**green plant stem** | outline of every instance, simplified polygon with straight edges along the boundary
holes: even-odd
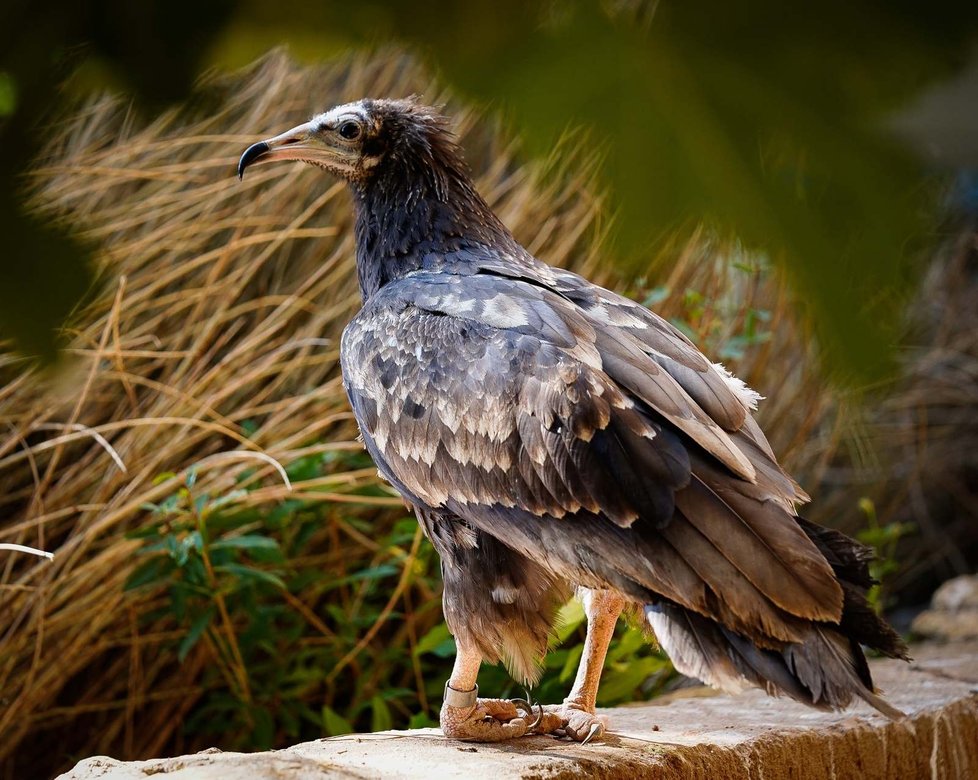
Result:
[[[238,644],[232,621],[223,596],[218,586],[216,576],[208,552],[208,546],[205,520],[200,514],[194,513],[198,528],[203,542],[201,546],[201,557],[212,593],[220,615],[227,642],[234,662],[232,668],[239,690],[240,696],[243,702],[250,704],[252,700],[247,674],[247,670]]]
[[[395,589],[387,603],[372,626],[356,645],[340,660],[326,678],[327,685],[333,682],[340,672],[356,658],[363,649],[367,646],[390,616],[394,606],[400,598],[410,580],[422,536],[420,524],[415,533],[411,549],[405,561],[401,576]]]

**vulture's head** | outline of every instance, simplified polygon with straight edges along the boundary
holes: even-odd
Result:
[[[241,178],[246,168],[254,164],[277,160],[296,160],[316,165],[361,186],[393,170],[438,164],[451,168],[461,165],[457,147],[447,120],[434,109],[423,105],[412,99],[365,99],[336,107],[280,134],[254,144],[245,151],[239,161],[238,174]]]

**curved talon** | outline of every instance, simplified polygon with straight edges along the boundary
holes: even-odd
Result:
[[[535,702],[538,709],[537,719],[531,724],[529,724],[527,729],[528,733],[533,731],[540,725],[543,720],[544,716],[544,712],[542,704],[541,705],[539,701]]]
[[[581,745],[585,745],[589,742],[602,731],[602,727],[600,723],[595,723],[590,726],[589,734],[582,740]]]
[[[527,699],[514,698],[508,699],[517,709],[525,713],[531,718],[534,714],[533,708],[534,704],[538,708],[536,720],[527,726],[527,733],[531,732],[542,722],[544,715],[543,706],[538,702],[532,702],[528,701],[529,697],[529,692],[527,692]]]
[[[533,713],[532,704],[526,700],[518,698],[512,698],[508,700],[515,706],[517,710],[521,711],[527,715],[532,717]]]

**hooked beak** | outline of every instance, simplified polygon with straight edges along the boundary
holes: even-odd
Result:
[[[240,158],[237,169],[238,178],[242,179],[246,168],[254,163],[281,160],[299,160],[314,163],[328,163],[335,159],[335,153],[319,140],[311,123],[306,123],[295,127],[277,136],[256,143],[248,147]]]

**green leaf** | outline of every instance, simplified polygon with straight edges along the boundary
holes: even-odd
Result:
[[[605,668],[598,694],[599,703],[603,705],[611,705],[632,697],[636,689],[662,665],[657,659],[647,658],[636,658],[619,668]]]
[[[392,726],[392,720],[390,711],[386,702],[379,694],[375,694],[371,700],[372,717],[371,722],[371,730],[374,732],[389,730]]]
[[[384,700],[388,702],[399,699],[410,699],[416,696],[416,690],[412,688],[394,687],[386,688],[380,693]]]
[[[350,581],[383,579],[400,573],[400,568],[391,564],[383,564],[376,566],[367,568],[359,571],[346,578]]]
[[[255,749],[262,750],[267,750],[273,747],[275,730],[274,720],[272,715],[266,707],[257,706],[251,708],[252,721],[254,724],[252,735],[253,742]]]
[[[188,535],[184,541],[184,543],[187,547],[195,550],[199,555],[203,550],[203,539],[201,533],[195,530]]]
[[[282,590],[286,590],[286,585],[282,579],[273,573],[236,563],[229,563],[214,567],[218,571],[233,575],[243,580],[251,580],[262,583],[271,585]]]
[[[191,546],[187,544],[186,538],[182,540],[178,543],[174,536],[170,535],[166,539],[171,556],[178,567],[182,567],[188,562]]]
[[[167,497],[158,505],[157,514],[164,516],[178,513],[180,509],[181,496],[175,493]]]
[[[586,619],[582,603],[576,598],[573,598],[562,606],[558,613],[556,621],[555,644],[560,644],[568,639]]]
[[[411,729],[436,727],[439,725],[437,721],[431,718],[424,713],[416,713],[410,717],[408,727]]]
[[[213,500],[210,505],[210,510],[213,511],[241,500],[248,495],[248,491],[241,489],[235,489]]]
[[[446,624],[442,622],[431,629],[420,639],[414,650],[414,654],[418,656],[431,652],[440,657],[447,657],[440,652],[444,649],[447,642],[448,646],[449,654],[454,650],[454,642],[452,637]]]
[[[329,736],[334,736],[351,733],[353,732],[353,728],[349,721],[340,715],[329,706],[322,707],[322,724],[323,728]]]
[[[608,662],[613,662],[622,658],[630,656],[646,645],[646,638],[642,631],[632,627],[627,627],[620,637],[612,643],[608,653]]]
[[[195,619],[187,633],[179,645],[177,653],[178,659],[182,664],[190,650],[194,647],[210,624],[216,611],[216,607],[211,607]]]
[[[573,677],[576,673],[580,659],[583,653],[583,642],[570,649],[562,669],[559,674],[559,682],[565,682]]]
[[[227,549],[233,549],[254,550],[258,549],[271,550],[280,550],[279,542],[272,538],[255,534],[250,534],[234,537],[226,537],[214,542],[210,545],[210,549],[214,550]]]
[[[313,455],[301,458],[295,462],[291,463],[286,466],[286,471],[291,481],[302,481],[309,480],[321,475],[323,471],[321,457]]]
[[[661,285],[648,291],[641,304],[647,307],[652,307],[666,299],[669,295],[670,291],[668,287]]]
[[[173,549],[173,534],[168,535],[155,541],[146,541],[137,552],[140,555],[154,555],[164,551],[170,553]]]
[[[206,585],[208,581],[208,577],[202,561],[198,555],[190,558],[182,572],[184,578],[189,585],[203,589]]]
[[[146,539],[159,536],[160,532],[160,526],[156,523],[153,523],[126,531],[124,535],[125,539]]]
[[[173,571],[174,566],[171,558],[162,556],[156,556],[141,564],[130,574],[125,583],[123,590],[127,591],[150,585],[161,585],[168,579],[168,575]]]

